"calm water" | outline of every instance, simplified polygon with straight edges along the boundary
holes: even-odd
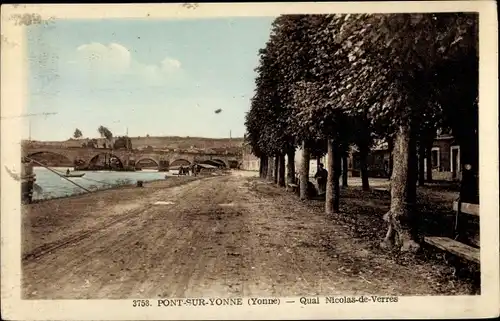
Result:
[[[73,172],[76,173],[86,173],[82,178],[67,178],[89,190],[95,190],[108,188],[114,186],[129,184],[135,184],[137,180],[150,181],[165,179],[165,175],[171,176],[179,171],[163,172],[159,172],[155,170],[142,170],[144,171],[132,172],[93,171]],[[85,191],[47,169],[42,167],[35,167],[34,172],[36,175],[36,183],[41,187],[41,191],[34,190],[33,199],[45,199],[84,193]],[[68,168],[66,167],[51,168],[63,175]],[[71,172],[74,168],[69,168]]]

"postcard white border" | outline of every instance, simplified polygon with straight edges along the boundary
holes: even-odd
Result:
[[[2,35],[1,58],[1,166],[8,165],[19,166],[20,154],[20,118],[3,118],[23,114],[26,97],[26,76],[25,43],[23,27],[17,26],[9,19],[13,14],[36,13],[44,19],[80,19],[127,18],[155,19],[164,18],[188,19],[253,16],[276,16],[287,13],[343,13],[446,12],[480,12],[480,167],[483,174],[480,178],[481,202],[481,247],[482,287],[480,296],[453,296],[400,297],[398,303],[384,304],[344,304],[309,306],[290,305],[270,306],[207,307],[201,308],[133,308],[130,300],[21,300],[20,281],[20,243],[20,201],[19,184],[1,177],[1,300],[2,316],[7,319],[26,320],[47,319],[84,320],[93,319],[126,320],[163,319],[288,319],[417,318],[454,318],[499,316],[499,238],[498,175],[498,77],[496,4],[492,1],[427,1],[421,2],[284,3],[199,4],[194,10],[178,4],[64,5],[2,5],[1,30]]]

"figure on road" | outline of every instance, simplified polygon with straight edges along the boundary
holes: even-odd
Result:
[[[319,165],[319,167],[317,172],[315,175],[316,180],[317,178],[318,185],[318,189],[319,195],[320,195],[324,194],[326,190],[326,186],[328,174],[328,172],[325,168],[324,170],[324,166],[321,162]]]

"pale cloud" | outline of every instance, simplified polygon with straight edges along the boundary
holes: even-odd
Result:
[[[115,72],[127,72],[130,67],[132,60],[130,51],[122,45],[115,43],[111,43],[107,46],[100,43],[91,43],[82,45],[77,48],[77,57],[78,62],[85,64],[86,67],[92,69],[105,70]]]
[[[158,65],[149,64],[145,64],[135,63],[133,67],[132,66],[133,71],[131,73],[135,76],[139,77],[143,82],[145,81],[149,84],[159,84],[163,83],[167,75],[163,73]]]
[[[111,43],[107,45],[95,42],[96,43],[83,44],[76,49],[76,54],[75,59],[68,61],[68,64],[77,65],[83,67],[85,71],[92,72],[97,72],[102,75],[108,73],[112,75],[122,75],[126,74],[137,77],[141,77],[141,80],[156,83],[160,83],[177,73],[181,70],[181,62],[171,57],[166,57],[158,63],[154,64],[145,64],[133,59],[130,51],[123,45],[116,43]]]
[[[177,60],[169,57],[166,57],[161,63],[162,69],[167,72],[174,71],[172,70],[177,70],[181,68],[181,64],[180,61]]]

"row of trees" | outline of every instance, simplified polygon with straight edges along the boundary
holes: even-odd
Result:
[[[98,132],[102,138],[104,138],[107,140],[103,144],[104,149],[109,146],[115,149],[131,149],[132,147],[131,139],[126,136],[113,137],[113,133],[106,127],[102,125],[98,127]],[[98,142],[96,139],[92,139],[82,144],[83,147],[87,147],[98,148]],[[83,135],[80,129],[76,128],[73,137],[77,139],[81,138]]]
[[[255,155],[261,158],[261,176],[274,177],[279,186],[285,184],[285,156],[288,160],[288,179],[293,180],[295,170],[294,153],[299,145],[304,153],[300,174],[300,194],[302,199],[307,198],[306,189],[309,171],[309,158],[327,154],[328,176],[325,211],[330,213],[339,211],[341,159],[345,158],[350,146],[355,144],[360,153],[363,188],[368,189],[366,158],[375,139],[385,139],[391,150],[391,208],[385,216],[388,223],[388,231],[382,245],[386,247],[396,246],[403,251],[419,249],[414,231],[416,188],[418,177],[423,183],[423,170],[419,176],[417,170],[431,146],[438,129],[450,129],[461,147],[461,162],[471,169],[464,171],[462,181],[464,202],[474,198],[477,193],[478,151],[478,34],[478,15],[473,13],[428,14],[287,15],[278,17],[273,24],[270,38],[264,49],[259,50],[260,63],[257,69],[256,88],[250,110],[246,116],[247,138]]]
[[[113,134],[107,127],[100,125],[97,130],[101,137],[105,138],[110,141],[111,141],[113,137]],[[76,128],[73,135],[73,138],[78,139],[82,137],[83,137],[83,135],[82,131],[78,128]]]

